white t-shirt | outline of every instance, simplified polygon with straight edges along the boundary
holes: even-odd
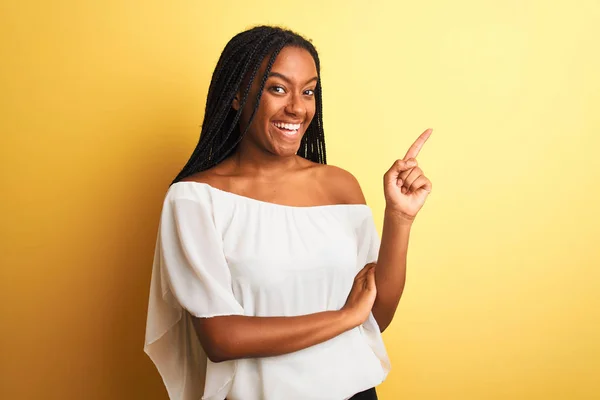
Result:
[[[367,263],[376,261],[380,242],[368,205],[349,204],[297,207],[274,204],[219,190],[204,183],[181,181],[170,186],[164,201],[154,257],[144,349],[156,365],[172,400],[300,400],[342,400],[381,383],[389,372],[390,364],[377,323],[371,314],[364,324],[325,342],[296,352],[279,356],[236,360],[214,363],[208,360],[196,336],[190,316],[207,317],[230,315],[263,316],[296,316],[343,308],[355,276]]]

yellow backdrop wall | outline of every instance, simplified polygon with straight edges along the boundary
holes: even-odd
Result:
[[[0,3],[0,88],[1,260],[0,399],[167,399],[158,374],[142,351],[151,263],[160,207],[167,185],[183,165],[197,141],[210,76],[222,48],[233,34],[258,23],[282,24],[310,37],[322,54],[325,122],[329,161],[356,174],[381,227],[383,207],[381,176],[426,127],[435,129],[419,159],[435,187],[412,232],[407,286],[395,322],[384,335],[393,363],[393,372],[379,389],[380,399],[600,399],[600,251],[597,246],[600,233],[600,51],[600,2],[593,0],[520,1],[486,2],[470,0],[414,2],[382,1],[156,1],[26,1]]]

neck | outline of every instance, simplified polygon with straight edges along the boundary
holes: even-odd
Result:
[[[233,155],[232,154],[231,160],[237,174],[267,179],[280,178],[285,172],[290,171],[298,167],[298,155],[285,156],[281,156],[268,153],[263,150],[247,145],[242,141]]]

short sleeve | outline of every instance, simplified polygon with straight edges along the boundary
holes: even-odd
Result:
[[[377,262],[380,245],[380,238],[371,211],[369,211],[364,219],[362,219],[357,229],[357,257],[359,269],[362,269],[366,264],[370,263]]]
[[[198,340],[192,324],[192,316],[200,318],[228,315],[244,315],[244,310],[234,296],[231,284],[231,278],[222,247],[222,241],[214,222],[212,202],[208,193],[202,192],[192,198],[167,196],[163,205],[155,251],[152,273],[144,350],[152,360],[160,373],[171,400],[196,400],[200,399],[221,400],[227,395],[235,372],[236,360],[212,364],[208,359]]]
[[[370,263],[377,262],[381,241],[373,217],[372,212],[369,212],[367,216],[362,220],[357,229],[358,264],[357,268],[362,269],[366,264]],[[386,376],[391,369],[391,364],[385,348],[385,345],[382,339],[379,326],[372,313],[371,313],[368,318],[359,328],[362,334],[374,353],[378,357]]]

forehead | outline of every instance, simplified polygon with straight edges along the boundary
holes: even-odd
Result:
[[[316,66],[313,58],[307,50],[299,47],[288,46],[283,48],[278,55],[272,67],[271,72],[277,72],[284,75],[293,80],[303,80],[310,79],[317,76]],[[262,69],[264,73],[269,57],[267,56]]]

